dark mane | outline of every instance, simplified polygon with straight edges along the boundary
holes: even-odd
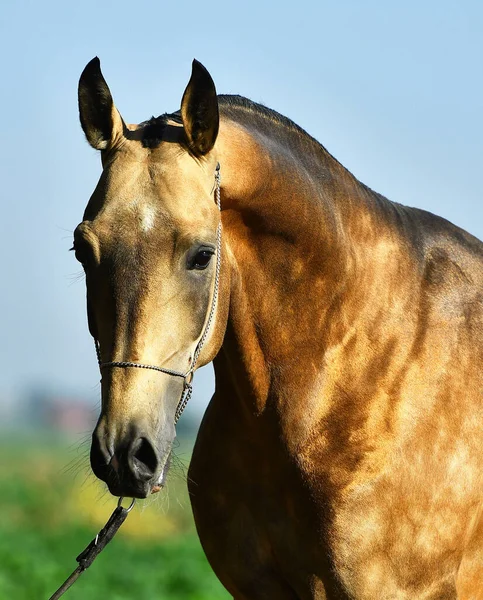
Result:
[[[157,117],[152,117],[148,120],[139,124],[138,130],[141,134],[140,140],[143,146],[149,148],[156,148],[162,141],[166,130],[170,121],[182,124],[180,113],[179,111],[172,113],[165,113]]]
[[[248,127],[254,127],[259,131],[269,136],[283,138],[284,142],[292,147],[300,150],[301,156],[305,158],[308,148],[324,161],[330,159],[351,177],[368,192],[384,202],[389,202],[384,196],[376,192],[355,178],[322,144],[289,118],[274,110],[240,95],[227,95],[223,94],[218,96],[220,115]],[[165,113],[141,123],[135,133],[136,139],[140,140],[144,147],[155,148],[168,137],[169,121],[182,124],[180,110],[172,113]],[[176,137],[177,142],[181,141]]]
[[[298,149],[302,160],[310,156],[319,156],[322,162],[326,164],[327,158],[340,168],[369,194],[373,196],[383,203],[389,203],[389,200],[355,178],[352,173],[333,156],[322,144],[289,118],[274,110],[240,95],[227,95],[223,94],[218,96],[220,115],[230,120],[252,128],[270,137],[277,137],[290,147]],[[172,113],[165,113],[141,123],[133,134],[147,148],[156,148],[161,142],[169,137],[169,122],[174,122],[182,125],[180,110]],[[172,141],[180,142],[179,137],[174,137]]]
[[[277,125],[292,131],[323,148],[323,147],[316,139],[311,136],[301,127],[288,118],[274,110],[240,95],[218,95],[220,111],[228,117],[238,121],[244,114],[247,121],[253,122],[253,117],[257,118],[262,121]]]
[[[254,126],[260,131],[271,136],[284,136],[286,143],[299,148],[303,157],[309,148],[317,154],[322,157],[331,159],[345,171],[350,173],[322,144],[290,119],[274,110],[239,95],[219,95],[218,99],[221,114],[234,121],[244,124]],[[286,136],[287,132],[292,135]]]
[[[309,135],[306,131],[291,120],[274,110],[240,95],[218,95],[219,105],[221,114],[232,120],[243,123],[255,125],[263,131],[270,129],[272,135],[277,132],[273,129],[274,125],[294,133],[302,140],[314,144],[325,152],[328,152],[316,139]],[[155,148],[161,143],[169,121],[173,121],[182,125],[180,110],[172,113],[165,113],[157,117],[152,117],[148,120],[139,124],[138,130],[141,134],[141,141],[144,147]]]

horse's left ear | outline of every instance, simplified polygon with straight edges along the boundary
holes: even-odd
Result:
[[[114,104],[109,88],[101,72],[99,59],[95,56],[87,65],[81,75],[79,82],[78,92],[79,114],[82,127],[88,141],[93,148],[100,150],[104,150],[114,145],[116,140],[123,136],[123,124],[122,119]]]
[[[203,65],[195,59],[192,65],[192,74],[183,96],[181,104],[181,115],[189,148],[194,155],[199,156],[206,155],[213,147],[217,137],[219,126],[219,116],[218,101],[214,83],[209,73]]]

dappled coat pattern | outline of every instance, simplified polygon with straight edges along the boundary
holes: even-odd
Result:
[[[78,87],[81,122],[89,143],[102,152],[103,172],[75,234],[75,252],[86,270],[89,329],[100,345],[102,361],[129,361],[184,370],[190,362],[213,296],[215,236],[220,215],[213,198],[215,165],[221,164],[222,240],[220,292],[215,321],[199,364],[214,360],[217,388],[201,424],[188,479],[195,520],[203,547],[216,574],[236,600],[381,599],[483,599],[482,428],[483,290],[483,244],[469,234],[434,214],[392,203],[359,182],[315,140],[283,116],[239,96],[217,96],[211,76],[196,60],[178,112],[128,126],[118,114],[96,58],[84,70]],[[164,374],[136,368],[102,370],[102,411],[93,438],[90,463],[114,494],[143,497],[163,486],[175,432],[173,418],[183,383]]]

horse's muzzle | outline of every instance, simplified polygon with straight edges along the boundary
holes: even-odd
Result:
[[[108,434],[104,423],[101,419],[93,433],[90,456],[91,466],[94,474],[108,485],[109,490],[113,495],[140,498],[145,498],[153,492],[158,490],[164,483],[169,464],[170,453],[167,444],[162,444],[165,451],[159,452],[148,433],[133,425],[126,434],[121,438],[110,444]]]

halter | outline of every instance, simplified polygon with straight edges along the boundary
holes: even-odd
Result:
[[[95,344],[98,362],[100,370],[107,368],[136,368],[154,370],[175,377],[182,378],[184,381],[183,390],[176,409],[174,422],[177,423],[192,395],[192,384],[195,368],[211,327],[216,308],[219,290],[219,283],[221,260],[221,217],[220,219],[216,234],[216,262],[214,282],[214,289],[210,309],[206,317],[204,328],[198,342],[192,358],[189,369],[185,372],[178,371],[162,367],[140,363],[127,361],[122,361],[102,362],[101,358],[99,341],[95,338]],[[215,170],[215,201],[221,216],[221,201],[220,184],[221,180],[220,169],[220,164],[218,163]]]

